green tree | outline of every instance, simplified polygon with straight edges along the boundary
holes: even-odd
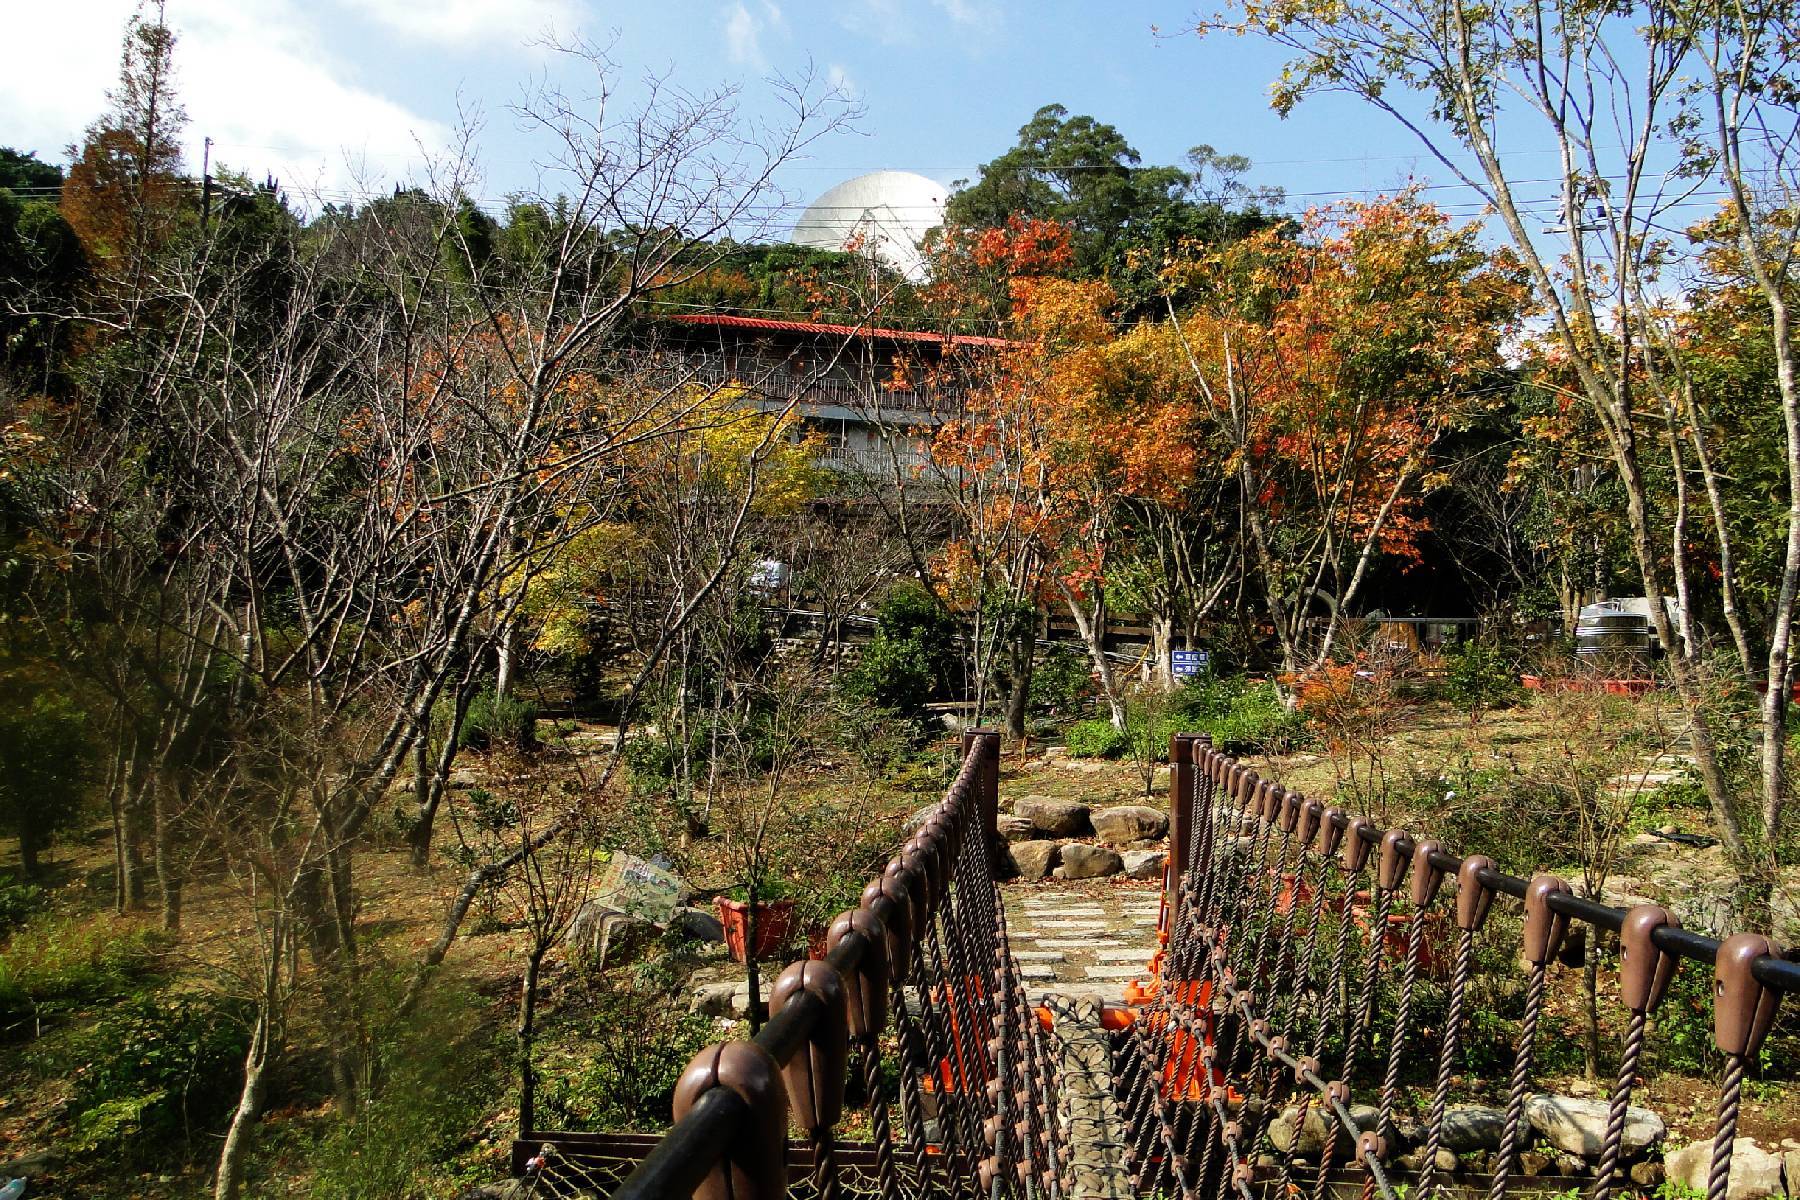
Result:
[[[1242,180],[1250,161],[1201,144],[1188,152],[1188,167],[1143,165],[1141,155],[1114,126],[1085,115],[1071,116],[1061,104],[1042,106],[1020,130],[1018,144],[979,168],[979,179],[953,194],[945,213],[949,224],[978,228],[1002,228],[1012,216],[1059,222],[1072,230],[1078,276],[1109,278],[1129,309],[1154,305],[1158,295],[1155,273],[1168,251],[1186,241],[1219,242],[1244,236],[1272,222],[1266,207],[1279,202],[1279,192],[1247,187]]]

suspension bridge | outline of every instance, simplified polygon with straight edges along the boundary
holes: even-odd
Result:
[[[773,985],[771,1017],[754,1039],[713,1044],[690,1061],[675,1090],[673,1127],[661,1136],[540,1132],[514,1142],[513,1169],[530,1196],[608,1196],[616,1200],[777,1200],[781,1197],[1008,1200],[1306,1200],[1545,1194],[1567,1190],[1523,1169],[1550,970],[1584,937],[1617,939],[1619,965],[1600,1002],[1618,1006],[1623,1028],[1594,1165],[1575,1185],[1594,1200],[1643,1191],[1627,1174],[1633,1101],[1657,1010],[1676,972],[1701,972],[1711,983],[1713,1037],[1721,1059],[1706,1200],[1726,1200],[1747,1072],[1785,994],[1800,990],[1800,970],[1768,936],[1745,932],[1720,940],[1683,929],[1674,914],[1654,904],[1619,910],[1581,897],[1558,876],[1513,877],[1480,853],[1458,857],[1441,844],[1291,792],[1190,734],[1171,738],[1169,853],[1147,969],[1112,1000],[1035,990],[1009,940],[997,822],[1000,737],[979,730],[964,736],[962,767],[940,804],[829,931],[825,958],[792,963]],[[1490,1148],[1475,1156],[1450,1154],[1479,997],[1504,973],[1522,973],[1522,1007],[1504,1020],[1505,1101]]]

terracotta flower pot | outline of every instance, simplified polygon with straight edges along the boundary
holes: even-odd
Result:
[[[756,902],[754,956],[760,959],[782,945],[790,933],[793,917],[794,901],[784,899]],[[745,963],[750,921],[751,905],[720,896],[715,902],[730,955],[736,961]]]

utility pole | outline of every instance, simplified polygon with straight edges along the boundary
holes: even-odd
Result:
[[[201,226],[203,235],[207,230],[209,222],[211,189],[212,181],[210,173],[210,149],[214,141],[208,136],[203,139],[202,217]]]

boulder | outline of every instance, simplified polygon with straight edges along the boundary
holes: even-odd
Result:
[[[1015,804],[1015,814],[1030,820],[1035,830],[1042,834],[1057,837],[1079,836],[1089,830],[1089,807],[1074,801],[1059,800],[1040,796],[1026,796]]]
[[[1787,1186],[1787,1192],[1790,1197],[1800,1197],[1800,1150],[1789,1150],[1782,1155]]]
[[[1092,812],[1091,821],[1096,834],[1102,840],[1116,845],[1140,840],[1160,838],[1166,835],[1168,825],[1166,815],[1156,809],[1141,805],[1126,805]]]
[[[1139,880],[1151,880],[1163,878],[1167,857],[1166,852],[1161,850],[1128,850],[1121,854],[1124,872],[1128,878]]]
[[[44,1148],[28,1152],[0,1165],[0,1177],[5,1179],[20,1178],[28,1180],[42,1177],[50,1173],[58,1163],[59,1159],[57,1152],[49,1148]]]
[[[711,943],[723,942],[723,927],[715,912],[695,907],[677,908],[671,923],[681,936],[689,940]]]
[[[1460,1155],[1473,1152],[1497,1150],[1500,1145],[1505,1125],[1505,1109],[1497,1107],[1478,1105],[1463,1105],[1446,1108],[1441,1137],[1442,1145]]]
[[[1061,843],[1051,840],[1030,840],[1012,843],[1008,848],[1019,877],[1022,881],[1033,882],[1041,880],[1048,875],[1057,858]]]
[[[997,817],[997,831],[1006,842],[1017,842],[1031,839],[1036,832],[1031,818],[1003,813]]]
[[[702,985],[696,990],[690,1003],[690,1010],[701,1015],[719,1017],[731,1017],[742,1016],[747,1009],[748,996],[746,983],[723,981]]]
[[[1268,1128],[1269,1138],[1277,1150],[1284,1154],[1315,1157],[1322,1152],[1328,1131],[1327,1119],[1317,1103],[1307,1106],[1305,1118],[1297,1132],[1295,1127],[1299,1110],[1297,1106],[1287,1107],[1271,1121]],[[1366,1131],[1374,1129],[1379,1119],[1378,1109],[1367,1105],[1351,1105],[1348,1111],[1358,1128]],[[1349,1159],[1355,1141],[1340,1127],[1335,1149],[1335,1158],[1340,1161]]]
[[[1765,1150],[1753,1139],[1741,1137],[1733,1142],[1733,1154],[1727,1188],[1727,1200],[1756,1200],[1783,1194],[1782,1158]],[[1712,1139],[1695,1142],[1668,1153],[1664,1159],[1667,1177],[1702,1193],[1706,1191],[1712,1156]]]
[[[1071,880],[1102,877],[1119,874],[1123,869],[1123,860],[1119,854],[1109,849],[1083,843],[1069,843],[1061,847],[1060,854],[1062,865],[1055,871],[1058,877]]]
[[[618,911],[596,901],[588,901],[581,906],[570,921],[565,941],[565,954],[570,961],[583,964],[596,971],[604,969],[608,963],[625,960],[654,936],[656,927],[652,923],[632,915]]]
[[[1607,1101],[1548,1094],[1534,1094],[1525,1099],[1525,1115],[1530,1124],[1552,1145],[1566,1153],[1597,1161],[1601,1154],[1608,1120],[1609,1106]],[[1662,1138],[1666,1125],[1652,1110],[1631,1106],[1627,1111],[1622,1147],[1627,1157],[1634,1156]]]
[[[1654,1189],[1661,1185],[1667,1176],[1664,1164],[1654,1159],[1646,1159],[1632,1165],[1627,1173],[1632,1182],[1642,1187]]]

